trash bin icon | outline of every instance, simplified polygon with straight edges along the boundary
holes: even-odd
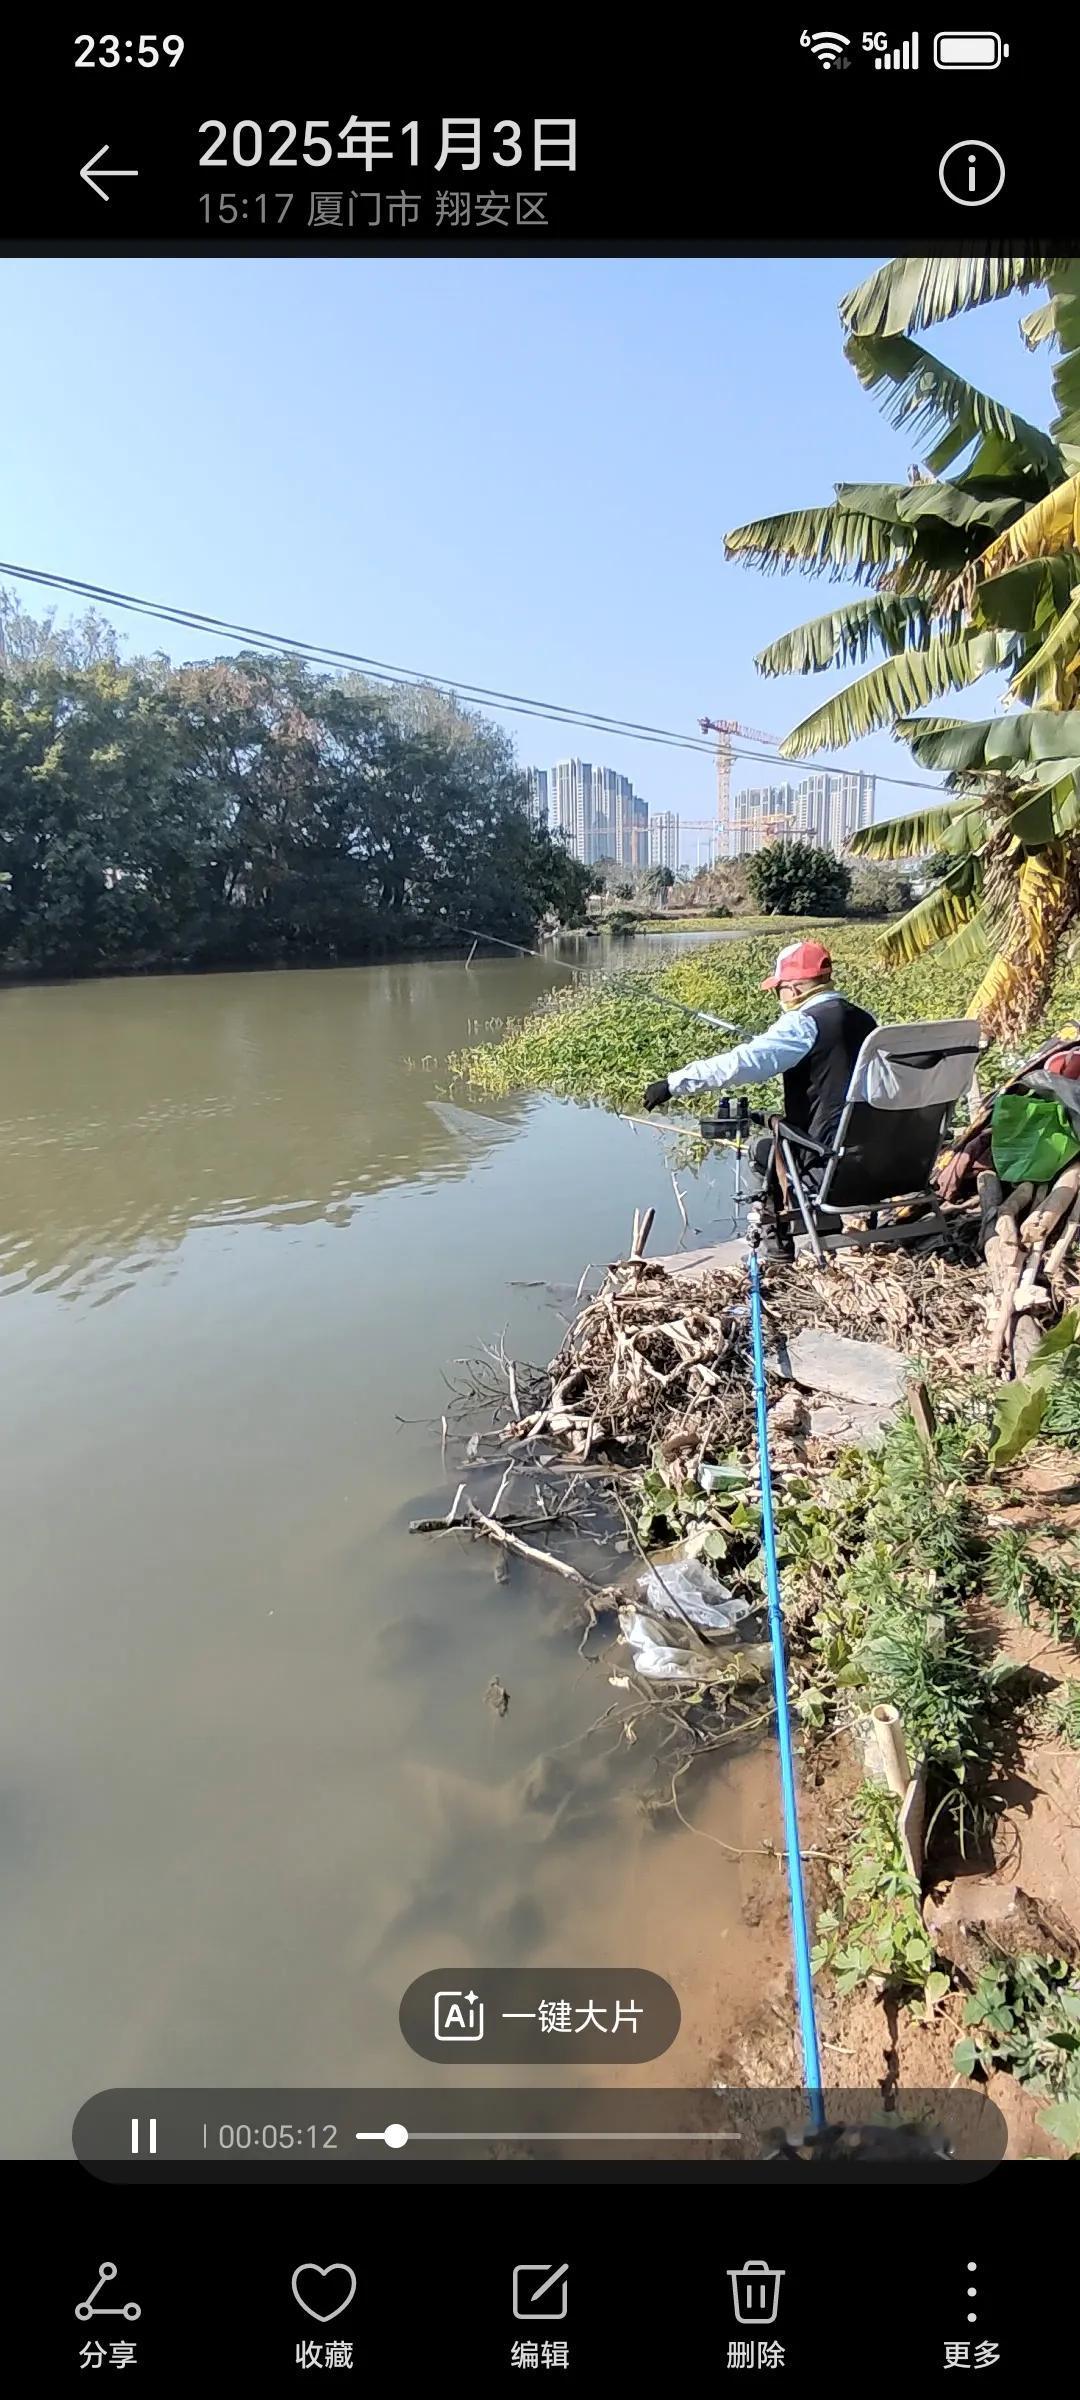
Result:
[[[767,2326],[775,2323],[778,2316],[781,2280],[786,2270],[770,2268],[764,2261],[747,2261],[742,2268],[728,2270],[732,2288],[735,2321],[740,2325]]]

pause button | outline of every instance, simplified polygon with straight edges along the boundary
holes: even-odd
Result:
[[[152,2115],[147,2121],[145,2155],[157,2155],[157,2119]],[[141,2144],[140,2119],[134,2116],[131,2120],[131,2156],[141,2155]]]

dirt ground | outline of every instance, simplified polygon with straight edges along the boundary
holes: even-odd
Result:
[[[988,1943],[1052,1950],[1080,1959],[1080,1754],[1037,1732],[1019,1738],[1009,1767],[988,1791],[995,1813],[991,1847],[977,1859],[935,1859],[924,1909],[942,1954],[963,1977],[976,1971]],[[956,2088],[952,2049],[962,2030],[963,1987],[952,1991],[927,2025],[913,2008],[899,2009],[866,1991],[841,1999],[825,1983],[818,1993],[823,2081],[829,2090],[872,2089],[887,2101],[892,2092]],[[800,2081],[792,1993],[789,1919],[784,1878],[776,1861],[747,1857],[742,1874],[743,1919],[756,1928],[755,1958],[761,1970],[755,2007],[735,2024],[722,1992],[717,1992],[717,2039],[712,2075],[720,2083],[790,2086]],[[1080,1536],[1080,1481],[1075,1454],[1043,1450],[1016,1478],[1014,1496],[997,1507],[993,1523],[1043,1532],[1049,1545]],[[805,1852],[828,1852],[863,1769],[851,1739],[836,1735],[803,1760],[800,1799]],[[1043,1631],[983,1602],[976,1627],[990,1655],[1022,1663],[1051,1686],[1080,1673],[1076,1652],[1057,1645]],[[1045,2102],[1000,2074],[976,2086],[1000,2110],[1007,2127],[1009,2158],[1061,2157],[1061,2150],[1037,2123]],[[746,1842],[779,1837],[779,1793],[759,1783]],[[811,1909],[829,1904],[827,1861],[819,1856],[807,1867]]]

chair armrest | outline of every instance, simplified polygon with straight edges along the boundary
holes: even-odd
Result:
[[[820,1143],[807,1134],[790,1127],[783,1120],[777,1120],[776,1133],[790,1142],[816,1154],[821,1157],[828,1157],[832,1155],[831,1146]]]

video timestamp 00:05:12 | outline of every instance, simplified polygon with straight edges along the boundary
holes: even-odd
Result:
[[[220,2122],[215,2125],[204,2121],[202,2125],[202,2147],[204,2151],[217,2150],[224,2152],[270,2151],[321,2153],[338,2149],[338,2130],[337,2124],[294,2124],[269,2122],[261,2124]]]

